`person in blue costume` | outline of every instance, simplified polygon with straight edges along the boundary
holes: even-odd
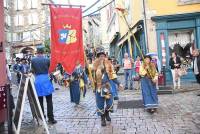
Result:
[[[34,82],[36,90],[39,100],[43,112],[44,114],[44,110],[43,101],[44,97],[46,98],[47,106],[47,114],[49,121],[49,123],[54,124],[58,122],[54,119],[53,109],[52,94],[54,90],[54,88],[51,82],[50,81],[48,73],[49,68],[50,64],[50,62],[49,58],[44,57],[43,52],[44,54],[44,49],[42,48],[38,48],[37,51],[37,56],[32,59],[31,61],[32,71],[35,76],[35,82]]]
[[[80,80],[83,79],[84,83],[83,95],[85,98],[86,91],[87,77],[79,62],[80,61],[77,61],[75,70],[70,77],[70,82],[69,86],[70,90],[70,96],[71,102],[72,102],[78,105],[80,102],[80,93],[81,95],[80,86]]]
[[[111,120],[109,113],[113,111],[113,97],[111,92],[111,88],[110,81],[108,75],[109,72],[112,72],[111,63],[110,61],[106,59],[106,55],[103,48],[97,48],[96,50],[97,55],[97,59],[94,61],[93,72],[93,78],[95,85],[95,93],[96,97],[97,113],[98,116],[101,116],[101,126],[106,126],[106,120],[110,122]]]
[[[141,77],[141,86],[143,99],[143,103],[145,108],[148,112],[153,113],[157,110],[158,106],[158,98],[157,94],[156,83],[158,79],[158,74],[155,66],[151,61],[151,57],[149,56],[145,56],[144,61],[144,63],[140,66],[139,73]]]

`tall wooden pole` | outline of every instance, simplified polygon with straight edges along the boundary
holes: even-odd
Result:
[[[146,9],[146,5],[145,0],[143,0],[143,11],[144,19],[143,17],[144,27],[145,40],[147,52],[149,52],[149,47],[148,36],[148,32],[147,28],[148,30],[147,25],[147,20]]]
[[[138,48],[143,60],[144,60],[144,56],[139,44],[133,32],[132,31],[130,26],[129,25],[125,15],[125,9],[117,8],[116,9],[122,13],[122,16],[128,28],[128,32],[130,37],[133,36],[134,41],[136,44],[137,48]],[[132,46],[129,47],[132,49]],[[130,45],[131,45],[131,44],[130,43]]]

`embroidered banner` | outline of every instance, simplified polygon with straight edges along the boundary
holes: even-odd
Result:
[[[50,72],[54,71],[58,63],[62,64],[65,71],[70,74],[74,71],[75,67],[78,62],[83,66],[84,66],[84,53],[82,31],[82,12],[81,8],[66,8],[60,7],[50,6],[51,18],[51,60],[49,72]]]

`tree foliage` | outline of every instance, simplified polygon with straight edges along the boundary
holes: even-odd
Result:
[[[46,53],[50,53],[50,39],[46,39],[48,40],[45,40],[44,45],[44,50]]]

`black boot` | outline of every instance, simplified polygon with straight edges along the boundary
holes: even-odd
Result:
[[[101,114],[101,126],[106,126],[105,115],[104,113],[102,116]]]
[[[109,115],[109,111],[107,109],[105,112],[105,117],[107,121],[111,121],[111,119]]]
[[[50,123],[48,124],[56,124],[58,122],[53,118],[49,118],[48,122]]]

